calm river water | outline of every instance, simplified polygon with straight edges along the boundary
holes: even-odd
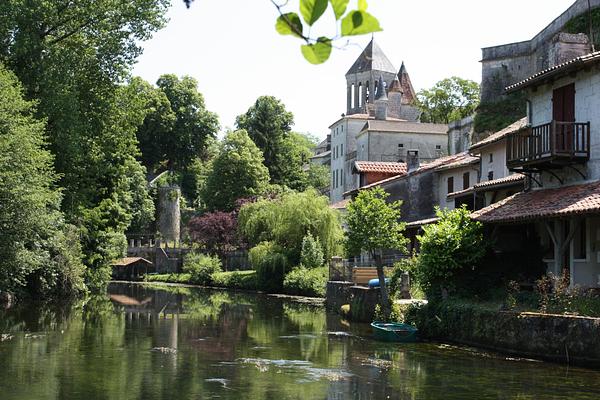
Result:
[[[267,296],[182,288],[152,289],[139,285],[112,284],[106,296],[95,297],[69,307],[18,309],[0,314],[0,400],[55,399],[303,399],[600,399],[600,372],[532,361],[516,360],[478,351],[437,344],[385,344],[371,340],[368,326],[344,323],[338,316],[327,314],[323,308]]]

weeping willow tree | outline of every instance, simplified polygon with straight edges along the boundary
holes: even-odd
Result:
[[[319,195],[314,189],[299,193],[287,193],[274,200],[263,200],[243,206],[239,215],[239,226],[240,232],[247,240],[250,246],[256,246],[262,242],[273,242],[283,249],[290,265],[295,265],[299,264],[303,239],[309,234],[318,239],[326,259],[336,254],[340,249],[342,233],[339,213],[329,207],[327,197]]]

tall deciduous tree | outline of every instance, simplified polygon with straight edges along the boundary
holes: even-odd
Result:
[[[264,166],[262,153],[250,138],[247,132],[243,130],[238,130],[227,134],[221,145],[219,154],[212,163],[213,167],[207,178],[202,193],[203,202],[209,210],[232,211],[237,200],[261,194],[266,190],[269,182],[269,170]]]
[[[87,282],[102,283],[108,277],[106,266],[110,259],[121,254],[124,249],[124,231],[132,220],[134,198],[147,196],[138,179],[145,173],[136,160],[137,148],[134,125],[141,123],[138,110],[122,101],[129,98],[119,89],[119,85],[127,76],[129,68],[141,51],[138,43],[147,39],[164,24],[169,0],[145,0],[115,1],[111,0],[83,1],[8,0],[0,3],[0,59],[22,80],[28,98],[39,99],[38,115],[48,119],[47,132],[56,170],[61,176],[59,183],[65,190],[62,206],[68,220],[83,228],[83,246],[86,264],[91,267]]]
[[[250,107],[246,113],[237,117],[236,124],[239,129],[243,129],[247,131],[249,136],[263,153],[264,157],[264,163],[268,169],[271,177],[272,183],[277,184],[283,184],[285,179],[284,175],[285,161],[280,156],[283,152],[286,139],[290,136],[291,128],[294,122],[292,113],[287,111],[284,104],[279,100],[272,96],[261,96],[256,101],[254,105]]]
[[[157,89],[137,78],[132,83],[140,88],[140,92],[145,94],[147,98],[149,111],[142,126],[138,129],[138,137],[144,165],[151,170],[156,171],[162,169],[185,171],[197,157],[202,156],[206,149],[209,139],[216,137],[219,128],[218,117],[206,109],[203,96],[197,89],[198,82],[193,78],[188,76],[180,78],[171,74],[165,74],[157,80]]]
[[[34,104],[23,99],[20,85],[14,75],[6,70],[0,62],[0,287],[0,291],[19,292],[27,288],[30,294],[36,296],[59,292],[63,296],[83,289],[83,268],[77,235],[73,228],[66,225],[59,207],[61,196],[55,185],[57,177],[52,167],[52,156],[44,147],[44,134],[45,122],[33,118]]]
[[[417,104],[422,112],[421,121],[425,122],[442,123],[446,124],[452,121],[459,120],[473,114],[479,102],[479,95],[480,89],[478,83],[473,81],[456,77],[452,77],[437,82],[431,89],[424,89],[417,93]]]
[[[386,199],[390,195],[382,189],[378,187],[372,189],[360,191],[357,197],[348,204],[346,220],[347,226],[346,248],[349,255],[358,255],[363,251],[368,252],[375,261],[381,290],[382,309],[385,315],[390,316],[391,306],[384,274],[382,259],[382,251],[387,249],[404,250],[408,241],[404,236],[405,224],[399,221],[401,202],[388,203]]]

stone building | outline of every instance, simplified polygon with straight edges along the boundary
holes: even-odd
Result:
[[[575,34],[563,33],[565,25],[572,19],[588,12],[588,0],[576,0],[570,7],[530,40],[496,46],[482,48],[482,69],[481,102],[492,102],[504,95],[504,88],[522,80],[538,72],[587,53],[591,52],[591,45],[587,35],[583,33]],[[600,0],[589,0],[591,8],[600,7]],[[597,31],[600,27],[595,27]]]
[[[558,275],[564,273],[570,278],[571,286],[600,287],[600,145],[600,52],[596,52],[572,60],[537,73],[507,88],[509,92],[523,92],[529,104],[529,113],[526,125],[506,135],[506,166],[509,171],[526,175],[526,189],[475,213],[474,218],[487,224],[497,227],[496,231],[516,226],[522,231],[534,231],[539,239],[529,244],[538,244],[548,271]]]
[[[447,153],[447,126],[439,124],[423,124],[419,122],[420,112],[414,105],[416,95],[404,62],[397,71],[373,39],[346,73],[347,89],[347,111],[336,122],[329,127],[331,134],[331,177],[330,200],[333,204],[343,200],[344,194],[359,187],[359,177],[352,172],[356,161],[387,162],[404,162],[407,150],[418,150],[423,160],[432,160]]]

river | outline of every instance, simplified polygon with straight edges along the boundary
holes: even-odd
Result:
[[[283,399],[600,399],[600,372],[535,361],[513,359],[477,350],[435,343],[389,344],[376,342],[371,339],[368,325],[348,323],[315,305],[263,295],[176,287],[151,288],[142,285],[112,284],[106,296],[95,296],[69,306],[20,307],[0,313],[0,400],[55,399]]]

